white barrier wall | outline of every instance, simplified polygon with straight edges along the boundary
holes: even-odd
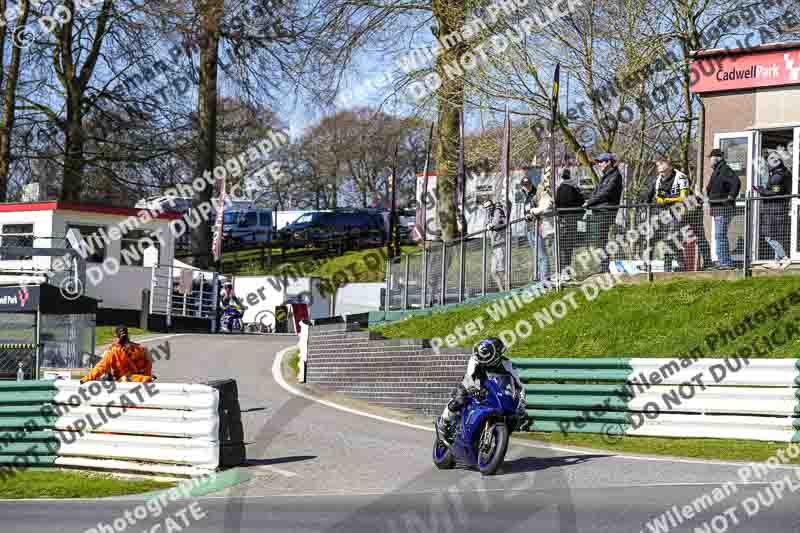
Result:
[[[64,380],[55,382],[57,391],[53,400],[55,413],[59,415],[54,424],[59,440],[57,465],[80,466],[192,475],[215,470],[220,466],[219,415],[219,392],[211,386],[199,384],[154,383],[113,383],[114,389],[110,393],[111,383],[92,382],[82,385],[77,381]],[[78,429],[85,427],[82,433]]]
[[[330,310],[330,297],[322,294],[318,278],[300,278],[296,279],[271,276],[236,276],[233,281],[235,294],[246,307],[243,319],[244,323],[255,322],[258,314],[266,311],[270,313],[264,323],[274,325],[274,311],[276,307],[293,298],[303,298],[305,302],[309,304],[309,315],[312,320],[329,316]]]
[[[386,283],[352,283],[343,286],[338,289],[336,293],[335,315],[342,316],[352,314],[363,313],[371,311],[377,311],[381,309],[381,290],[386,287]]]

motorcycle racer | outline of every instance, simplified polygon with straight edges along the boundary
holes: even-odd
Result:
[[[451,394],[451,399],[445,407],[436,424],[437,431],[447,443],[452,443],[454,430],[458,427],[460,416],[469,395],[473,395],[480,390],[482,382],[486,377],[488,373],[505,374],[511,375],[520,394],[520,398],[517,416],[525,418],[525,389],[511,361],[505,357],[506,348],[501,339],[494,337],[488,337],[476,343],[473,349],[473,353],[469,360],[466,373],[461,383],[454,388]]]

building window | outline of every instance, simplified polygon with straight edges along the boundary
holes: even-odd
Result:
[[[0,228],[0,246],[4,248],[7,247],[33,247],[34,239],[34,224],[3,224]],[[28,260],[32,259],[32,255],[20,256],[5,256],[0,253],[0,260]]]
[[[158,250],[159,246],[159,242],[150,231],[137,230],[133,230],[126,233],[124,238],[121,241],[121,264],[128,266],[144,266],[144,252],[151,247],[151,242]]]
[[[107,244],[103,236],[107,236],[106,229],[104,226],[93,226],[87,225],[67,224],[67,232],[73,228],[79,230],[83,243],[84,250],[79,252],[86,262],[91,263],[102,263],[106,257],[107,249]],[[101,228],[104,231],[100,233]]]

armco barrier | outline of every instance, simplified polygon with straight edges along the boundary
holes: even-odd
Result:
[[[732,356],[728,358],[691,360],[652,358],[589,358],[585,359],[547,358],[520,358],[513,361],[526,385],[528,413],[533,418],[533,431],[604,433],[618,435],[727,438],[774,441],[799,441],[800,394],[797,359],[743,359]]]
[[[29,466],[64,466],[185,475],[194,475],[240,464],[244,459],[243,435],[235,381],[230,380],[208,384],[152,383],[153,394],[146,394],[141,383],[116,383],[112,392],[96,383],[92,395],[87,385],[82,385],[77,381],[42,381],[0,382],[0,464],[8,465],[24,463]],[[76,431],[76,422],[93,420],[82,433]]]
[[[800,441],[800,364],[797,359],[740,359],[732,357],[717,359],[615,358],[516,358],[513,362],[526,386],[528,413],[532,419],[531,431],[599,433],[656,436],[729,438],[773,441]],[[309,327],[305,367],[307,383],[394,408],[405,408],[428,414],[437,414],[449,398],[450,391],[463,377],[469,353],[469,348],[444,349],[437,355],[423,339],[383,339],[375,332],[360,331],[353,323]]]

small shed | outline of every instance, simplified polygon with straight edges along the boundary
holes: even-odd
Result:
[[[95,352],[95,328],[98,300],[85,296],[66,298],[57,287],[47,284],[25,286],[0,286],[0,379],[16,379],[21,362],[26,379],[40,379],[43,375],[42,368],[73,369],[86,368]]]

